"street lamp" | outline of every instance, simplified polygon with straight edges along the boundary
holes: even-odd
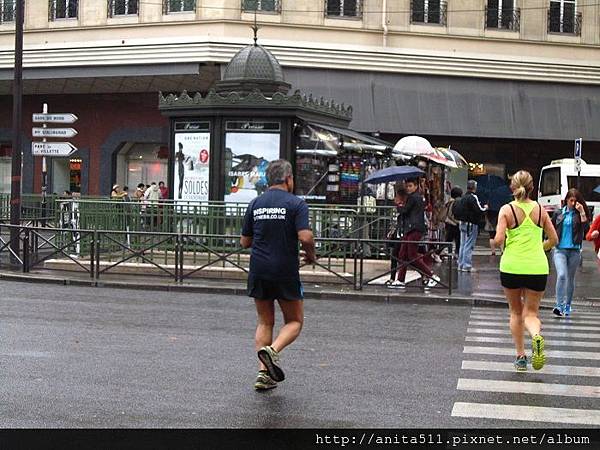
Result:
[[[16,0],[15,5],[15,35],[13,101],[13,125],[12,154],[10,222],[12,226],[10,232],[10,246],[13,256],[18,255],[20,247],[19,240],[19,229],[21,214],[21,195],[22,135],[22,74],[23,40],[24,4],[25,0]]]

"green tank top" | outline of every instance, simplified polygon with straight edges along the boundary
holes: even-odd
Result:
[[[538,204],[534,202],[529,203],[513,201],[511,205],[520,208],[525,214],[525,219],[518,227],[506,230],[506,237],[505,248],[500,261],[500,271],[506,273],[528,275],[545,275],[549,274],[549,269],[548,260],[543,249],[543,229],[533,222],[530,215],[533,210]]]

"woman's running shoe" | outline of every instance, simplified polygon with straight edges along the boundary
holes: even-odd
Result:
[[[259,370],[254,386],[254,390],[260,391],[269,390],[277,387],[277,382],[271,378],[266,370]]]
[[[527,371],[527,359],[526,355],[518,355],[514,363],[516,370],[520,372]]]
[[[271,346],[265,346],[258,350],[258,358],[267,368],[269,376],[275,381],[278,382],[284,381],[285,377],[284,373],[280,367],[276,364],[279,360],[279,356],[278,352],[274,350]]]
[[[536,370],[540,370],[544,365],[546,361],[546,357],[544,351],[544,338],[538,334],[532,337],[532,355],[531,359],[532,367]]]

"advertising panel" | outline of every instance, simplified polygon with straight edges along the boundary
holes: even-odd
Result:
[[[263,193],[267,188],[266,169],[269,162],[279,158],[280,150],[280,135],[276,133],[246,132],[227,132],[226,137],[225,164],[225,192],[224,201],[229,202],[248,203],[254,198]]]
[[[175,143],[174,148],[175,154],[174,183],[173,196],[175,200],[190,201],[209,201],[209,177],[210,173],[209,169],[210,153],[210,133],[206,132],[179,132],[175,134]]]

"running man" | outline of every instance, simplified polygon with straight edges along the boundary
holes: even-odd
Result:
[[[249,204],[245,215],[240,243],[245,248],[252,247],[248,280],[248,295],[254,298],[258,317],[255,342],[259,360],[259,369],[254,388],[260,391],[274,388],[286,378],[278,363],[280,352],[298,337],[303,325],[303,289],[299,278],[298,241],[304,250],[304,261],[309,264],[316,260],[313,234],[309,227],[308,206],[303,200],[293,195],[294,183],[291,164],[285,160],[281,159],[270,162],[266,170],[268,189]],[[274,301],[277,300],[282,311],[284,324],[276,337],[273,341],[273,331],[275,316]]]
[[[544,251],[548,251],[558,243],[558,237],[548,213],[536,202],[529,198],[534,188],[532,176],[526,171],[522,170],[514,174],[511,181],[511,188],[515,201],[501,207],[494,243],[499,246],[505,241],[505,248],[500,260],[500,279],[509,304],[510,316],[510,327],[517,354],[514,365],[517,371],[527,371],[527,359],[524,346],[524,327],[528,331],[532,339],[532,348],[531,365],[536,370],[542,369],[546,361],[544,350],[544,339],[541,334],[541,322],[539,318],[539,306],[546,287],[549,265]],[[542,241],[543,232],[549,237]]]

